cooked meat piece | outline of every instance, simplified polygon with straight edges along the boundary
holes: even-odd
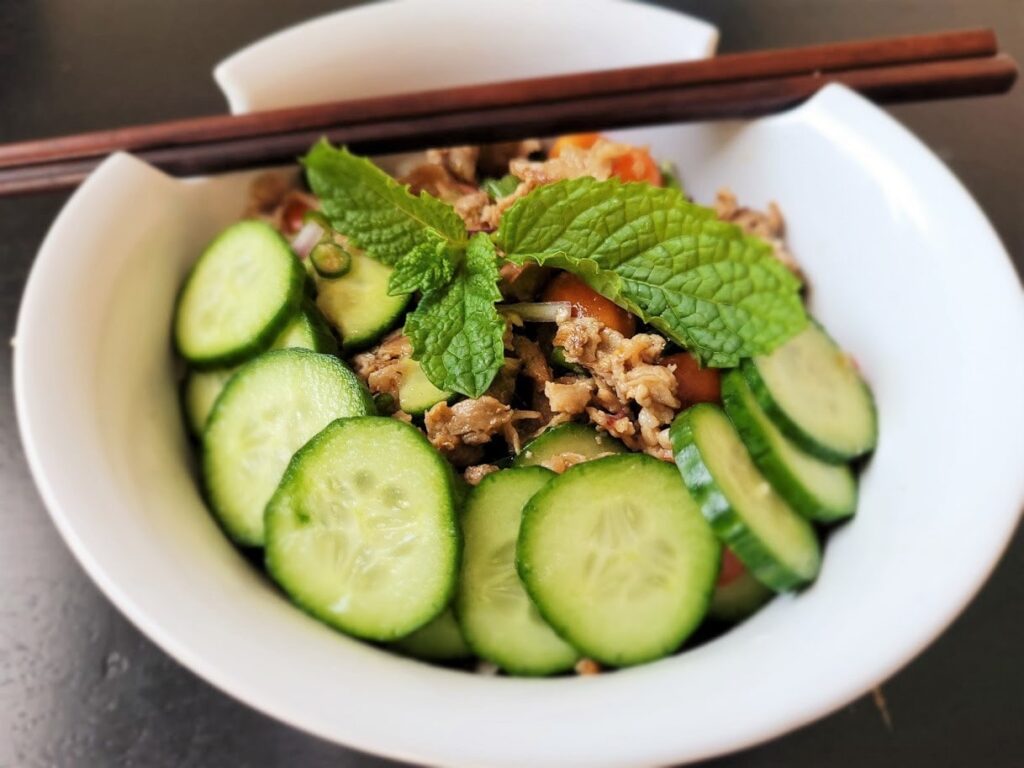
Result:
[[[614,160],[632,149],[630,146],[616,143],[600,138],[593,146],[587,149],[574,146],[566,146],[557,158],[553,158],[543,161],[513,160],[510,164],[510,172],[518,178],[534,187],[562,180],[590,176],[600,180],[608,179],[611,175]]]
[[[535,138],[521,141],[503,142],[481,146],[476,165],[479,177],[500,177],[508,173],[509,165],[512,160],[526,158],[533,153],[542,149],[541,142]]]
[[[563,348],[566,360],[572,362],[579,362],[585,365],[582,361],[596,362],[597,356],[597,350],[602,341],[601,332],[603,325],[598,321],[592,318],[581,317],[568,322],[559,324],[554,343]]]
[[[287,194],[296,187],[296,173],[290,172],[273,171],[260,174],[254,179],[249,188],[249,197],[246,212],[246,217],[261,217],[272,213],[282,202]]]
[[[503,365],[497,374],[486,394],[505,404],[509,404],[515,392],[516,381],[521,365],[520,359],[505,356]]]
[[[553,472],[560,474],[569,468],[585,461],[586,457],[581,454],[573,452],[566,452],[549,457],[540,464]]]
[[[477,445],[486,443],[512,420],[512,409],[507,405],[490,396],[484,396],[479,398],[463,400],[450,407],[446,402],[437,403],[426,412],[424,420],[430,442],[442,450],[449,450],[461,444]]]
[[[785,244],[785,222],[780,209],[774,201],[769,202],[767,211],[759,211],[755,209],[739,206],[736,196],[728,189],[724,188],[718,191],[714,204],[714,208],[719,218],[737,224],[745,233],[762,238],[771,245],[777,258],[790,270],[799,274],[799,266]]]
[[[478,446],[490,442],[494,435],[501,433],[512,449],[518,451],[520,438],[514,427],[516,421],[535,419],[540,415],[536,411],[516,410],[492,397],[487,395],[478,398],[463,400],[452,406],[442,402],[431,407],[424,416],[424,422],[430,442],[448,455],[453,462],[460,448],[467,446]]]
[[[662,423],[669,423],[681,407],[681,403],[676,396],[677,382],[673,373],[666,367],[658,365],[649,365],[643,364],[624,372],[621,394],[625,399],[634,401],[644,410],[652,413]]]
[[[372,394],[387,394],[397,399],[402,377],[401,369],[403,361],[412,356],[412,345],[408,338],[399,330],[391,333],[377,346],[353,357],[352,361],[355,372],[366,384]]]
[[[595,388],[593,380],[586,378],[578,378],[567,377],[554,381],[549,381],[544,386],[544,391],[553,412],[574,415],[583,413],[590,400]]]
[[[483,478],[494,472],[499,471],[499,467],[492,464],[481,464],[469,466],[465,469],[463,474],[464,478],[469,485],[474,486],[478,485]]]
[[[539,389],[543,389],[545,385],[552,380],[551,368],[544,354],[537,343],[523,336],[514,335],[512,341],[513,347],[522,363],[522,371],[535,385]]]
[[[628,338],[591,318],[575,318],[559,324],[553,343],[564,348],[566,360],[582,366],[592,375],[596,389],[591,401],[598,405],[585,408],[587,415],[594,424],[620,439],[631,449],[645,451],[661,459],[672,460],[664,428],[682,407],[676,393],[677,383],[673,374],[667,367],[658,364],[666,343],[664,338],[655,334],[640,333]]]
[[[427,162],[441,166],[457,179],[474,185],[477,180],[476,168],[480,150],[479,146],[458,146],[449,148],[427,150],[426,155]]]
[[[399,409],[393,412],[390,417],[408,424],[412,424],[412,416],[409,414]]]
[[[541,465],[550,470],[559,474],[564,472],[571,467],[575,465],[607,456],[613,455],[611,452],[599,454],[588,458],[581,454],[573,452],[565,452],[553,456],[542,462]]]
[[[457,468],[463,468],[480,463],[484,454],[484,450],[483,446],[477,445],[460,445],[450,450],[445,451],[445,456],[452,465]]]
[[[597,426],[623,442],[626,446],[634,450],[643,450],[643,444],[639,442],[637,435],[637,427],[628,412],[610,413],[594,407],[588,407],[586,411],[591,421]]]
[[[414,168],[398,181],[409,185],[413,194],[418,194],[423,191],[449,203],[453,203],[466,195],[477,193],[477,186],[459,180],[444,166],[432,163],[425,163]]]
[[[496,221],[487,214],[487,209],[490,205],[490,199],[486,192],[477,190],[460,197],[453,202],[455,210],[463,220],[468,230],[473,231],[493,231],[496,227]]]

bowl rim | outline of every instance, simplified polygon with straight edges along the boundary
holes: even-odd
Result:
[[[238,679],[209,664],[201,651],[180,642],[173,629],[165,626],[109,575],[103,563],[97,561],[76,533],[73,514],[62,508],[52,487],[59,482],[40,458],[35,425],[30,412],[31,391],[25,381],[30,364],[25,355],[32,344],[14,345],[14,396],[19,429],[30,470],[50,515],[65,541],[87,573],[119,610],[162,649],[198,675],[253,708],[304,731],[337,742],[340,734],[302,722],[285,706],[263,695],[242,679]],[[670,740],[657,745],[631,745],[627,753],[601,756],[610,765],[640,760],[654,762],[675,760],[682,754],[690,761],[745,748],[827,715],[903,667],[955,619],[987,579],[1010,540],[1022,510],[1009,509],[1000,519],[996,537],[1002,543],[985,557],[978,558],[958,593],[932,614],[928,623],[904,634],[898,651],[872,660],[871,673],[859,675],[857,681],[832,689],[798,711],[769,718],[769,724],[748,731],[740,737],[723,738],[718,744],[699,753],[687,753],[684,746]],[[767,119],[785,119],[800,112],[858,111],[874,129],[893,133],[904,147],[945,177],[964,204],[962,214],[989,244],[981,250],[997,250],[1012,280],[1016,277],[1008,256],[987,219],[957,179],[924,144],[888,114],[840,86],[829,86],[808,102],[787,114]],[[34,305],[47,300],[40,292],[41,275],[54,260],[52,238],[79,201],[88,197],[93,186],[125,163],[140,163],[130,156],[116,155],[106,160],[65,205],[44,241],[29,276],[18,317],[16,339],[30,339],[34,331],[25,323]],[[389,745],[357,737],[346,733],[343,744],[405,760],[422,760],[424,755],[389,749]],[[434,752],[458,762],[459,754]],[[1017,499],[1024,503],[1024,484]],[[1017,328],[1024,340],[1024,323]],[[580,680],[575,683],[589,685],[592,681]],[[374,5],[358,9],[368,12]]]

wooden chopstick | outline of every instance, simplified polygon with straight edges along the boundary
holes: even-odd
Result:
[[[0,168],[161,147],[218,141],[327,127],[407,119],[448,112],[493,109],[682,86],[743,81],[822,72],[993,55],[998,48],[994,33],[986,28],[855,41],[726,55],[709,59],[468,86],[236,115],[216,115],[0,145]]]
[[[839,82],[881,102],[906,101],[997,93],[1007,90],[1016,79],[1017,67],[1011,58],[1003,54],[912,63],[808,72],[780,77],[727,78],[716,70],[705,80],[694,80],[674,86],[602,93],[558,100],[520,103],[410,115],[399,119],[385,118],[203,142],[138,151],[138,157],[173,175],[194,175],[291,162],[322,136],[362,153],[370,154],[466,143],[482,143],[586,129],[598,129],[764,115],[787,109],[807,99],[827,83]],[[0,168],[0,196],[68,188],[81,182],[101,160],[100,156]],[[715,59],[674,66],[711,65]],[[983,36],[971,38],[976,46]]]

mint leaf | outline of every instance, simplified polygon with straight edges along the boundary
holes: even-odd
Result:
[[[413,358],[419,361],[428,379],[438,388],[477,398],[486,391],[503,363],[504,353],[502,340],[505,326],[494,305],[502,298],[497,286],[499,276],[494,245],[486,235],[478,234],[470,240],[450,284],[443,288],[425,291],[416,309],[407,316],[404,329],[413,346]]]
[[[453,257],[446,242],[435,234],[429,234],[426,241],[416,246],[397,261],[389,279],[388,294],[392,296],[413,293],[417,291],[427,292],[441,289],[450,283],[454,274]]]
[[[515,203],[505,214],[493,239],[511,261],[521,264],[530,260],[576,273],[598,292],[637,315],[698,356],[704,364],[717,367],[734,367],[742,358],[767,353],[803,328],[807,319],[799,293],[800,282],[774,257],[768,244],[715,217],[714,211],[688,202],[678,190],[585,177],[540,187]]]
[[[324,212],[335,229],[345,235],[353,244],[384,264],[391,266],[425,240],[430,230],[456,247],[465,247],[467,238],[464,223],[451,206],[425,193],[417,197],[368,160],[351,154],[344,148],[334,148],[325,140],[320,140],[302,160],[311,189],[320,200]]]

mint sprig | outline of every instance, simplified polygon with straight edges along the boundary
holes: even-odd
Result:
[[[453,247],[464,248],[468,240],[464,223],[452,207],[428,194],[412,195],[407,186],[400,184],[368,160],[350,153],[344,148],[335,149],[325,140],[320,140],[302,160],[311,189],[320,200],[323,211],[335,229],[345,235],[353,244],[384,264],[391,266],[425,240],[431,230]]]
[[[419,362],[428,379],[439,388],[477,398],[485,392],[503,363],[503,336],[506,325],[494,306],[501,298],[496,253],[492,242],[483,234],[470,239],[463,222],[451,206],[425,193],[416,196],[366,159],[350,154],[345,148],[334,148],[324,140],[315,145],[303,160],[312,191],[317,195],[331,226],[372,257],[393,268],[387,291],[393,295],[418,292],[422,295],[416,309],[407,316],[404,330],[413,345],[413,358]]]
[[[389,279],[388,294],[393,296],[418,292],[429,292],[442,289],[449,284],[454,276],[454,258],[449,244],[433,231],[426,232],[426,239],[398,260]]]
[[[598,292],[637,315],[698,356],[704,364],[723,368],[737,365],[742,358],[767,353],[799,331],[807,322],[796,278],[775,259],[768,244],[715,217],[714,211],[689,202],[678,190],[587,178],[559,182],[533,190],[506,211],[493,238],[478,234],[471,239],[454,208],[424,193],[417,197],[370,162],[321,141],[303,159],[311,186],[332,226],[369,255],[394,269],[389,282],[389,294],[420,293],[419,306],[406,318],[405,331],[428,379],[437,387],[475,397],[486,391],[503,362],[502,338],[505,326],[494,305],[500,301],[497,245],[513,263],[535,262],[558,267],[579,275]]]
[[[535,262],[574,272],[601,294],[635,314],[695,354],[708,366],[733,367],[743,358],[769,352],[804,327],[808,320],[799,294],[800,283],[773,255],[768,244],[717,218],[712,210],[688,202],[678,190],[586,177],[540,187],[515,203],[504,215],[493,239],[509,260],[516,263]]]
[[[504,361],[503,342],[504,322],[494,306],[502,297],[497,285],[499,277],[495,248],[490,239],[482,233],[474,236],[462,254],[451,281],[445,286],[426,289],[416,309],[406,317],[405,332],[413,345],[414,359],[419,360],[428,379],[439,388],[463,393],[470,397],[479,397],[487,390]]]

